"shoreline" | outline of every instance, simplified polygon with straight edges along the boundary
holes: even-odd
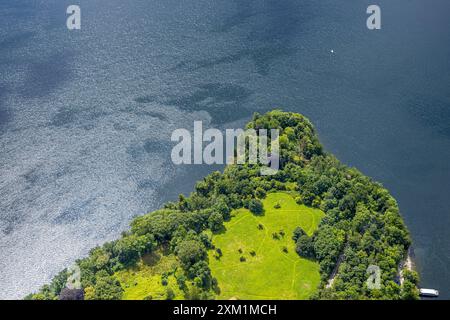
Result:
[[[415,269],[415,267],[412,256],[414,255],[413,250],[411,245],[407,250],[405,259],[400,263],[399,268],[399,279],[400,285],[403,285],[404,279],[403,274],[403,270],[414,271]]]

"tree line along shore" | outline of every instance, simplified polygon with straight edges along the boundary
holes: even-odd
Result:
[[[92,249],[87,257],[77,260],[76,264],[80,270],[80,289],[66,289],[69,271],[63,270],[37,292],[29,295],[25,299],[186,299],[255,298],[265,287],[263,299],[418,299],[418,274],[407,268],[401,269],[402,281],[398,280],[399,266],[406,257],[411,240],[396,201],[384,187],[354,168],[347,167],[332,155],[324,150],[313,126],[307,118],[299,114],[274,110],[263,115],[256,113],[246,128],[279,130],[280,168],[276,174],[267,176],[260,175],[260,164],[228,165],[223,172],[213,172],[197,183],[189,196],[180,195],[177,201],[167,203],[160,209],[134,219],[129,230],[125,231],[119,239]],[[239,272],[222,272],[232,264],[250,276],[276,274],[280,266],[291,272],[291,281],[270,277],[267,283],[249,282],[242,289],[252,293],[246,296],[241,292],[233,292],[243,277]],[[367,270],[372,264],[380,269],[380,287],[372,288],[367,285]],[[270,255],[245,241],[245,232],[267,244],[269,248],[278,248]],[[286,222],[283,226],[272,223],[281,215]],[[291,295],[284,297],[276,293],[291,289]],[[269,295],[272,284],[273,295]]]

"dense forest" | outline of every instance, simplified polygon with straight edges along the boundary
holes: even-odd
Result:
[[[258,216],[264,209],[261,201],[270,192],[289,191],[295,193],[297,203],[320,209],[325,213],[317,231],[310,237],[299,227],[290,237],[296,242],[296,250],[299,255],[318,262],[320,266],[321,283],[311,299],[418,299],[417,283],[418,279],[416,272],[404,271],[402,285],[399,280],[399,267],[406,255],[411,242],[409,234],[401,217],[396,201],[382,185],[365,176],[357,170],[343,165],[332,155],[324,151],[312,124],[303,115],[275,110],[264,115],[256,114],[246,128],[261,129],[280,129],[280,170],[274,175],[260,176],[260,165],[228,165],[223,172],[213,172],[197,183],[194,190],[188,197],[180,195],[178,201],[165,204],[160,210],[135,218],[131,223],[131,229],[123,233],[121,238],[92,249],[87,257],[77,261],[81,274],[81,290],[69,290],[65,287],[69,272],[65,270],[58,274],[49,285],[43,286],[39,292],[29,295],[26,299],[121,299],[123,289],[114,274],[119,271],[136,265],[142,256],[162,247],[177,256],[180,266],[175,275],[177,284],[184,293],[184,299],[214,299],[221,286],[212,275],[208,261],[208,250],[216,250],[217,255],[221,254],[220,249],[213,246],[210,234],[222,229],[223,222],[229,220],[232,210],[245,207]],[[378,266],[381,272],[381,286],[376,289],[367,287],[367,268],[372,265]],[[168,286],[166,299],[173,299],[173,290]]]

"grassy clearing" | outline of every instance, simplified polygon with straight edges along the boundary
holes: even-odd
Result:
[[[171,288],[175,294],[175,299],[182,299],[184,295],[178,286],[175,278],[172,274],[168,278],[168,282],[167,286],[162,285],[162,273],[171,273],[180,265],[173,254],[164,254],[161,250],[142,257],[143,258],[135,268],[119,271],[115,275],[120,282],[123,289],[124,289],[123,300],[139,300],[148,299],[159,300],[166,299],[167,288]]]
[[[232,220],[225,223],[225,232],[213,236],[213,242],[216,247],[221,249],[223,256],[218,259],[214,257],[215,251],[210,252],[210,266],[214,277],[218,279],[220,290],[219,299],[228,299],[232,298],[245,299],[307,299],[316,289],[320,281],[319,266],[316,262],[301,258],[296,254],[294,242],[291,238],[294,230],[297,226],[301,227],[310,235],[316,230],[321,219],[324,215],[322,211],[297,204],[291,195],[284,193],[270,193],[263,201],[265,212],[263,216],[256,216],[245,209],[234,210]],[[275,208],[277,203],[281,208]],[[278,239],[273,237],[277,234]],[[241,262],[242,256],[245,261]]]

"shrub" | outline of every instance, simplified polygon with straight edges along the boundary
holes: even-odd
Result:
[[[315,256],[314,245],[312,239],[306,235],[301,235],[298,239],[296,243],[296,252],[301,256],[307,258],[314,258]]]
[[[263,205],[261,201],[256,199],[252,199],[249,201],[248,208],[253,214],[260,215],[264,212],[263,207]]]
[[[301,236],[306,235],[306,232],[300,227],[298,227],[294,230],[292,238],[296,243],[297,241]]]
[[[167,287],[166,294],[166,300],[173,300],[175,298],[175,294],[172,288],[171,287]]]
[[[219,212],[215,212],[211,214],[208,219],[208,225],[210,229],[214,232],[216,232],[222,229],[223,227],[224,218],[223,218],[222,214],[218,213]]]
[[[266,191],[260,187],[257,187],[255,191],[255,196],[260,199],[264,199],[266,196]]]
[[[206,256],[206,251],[204,245],[200,242],[196,240],[184,240],[177,246],[176,251],[177,255],[181,262],[184,268],[187,269],[198,261],[203,260]]]

